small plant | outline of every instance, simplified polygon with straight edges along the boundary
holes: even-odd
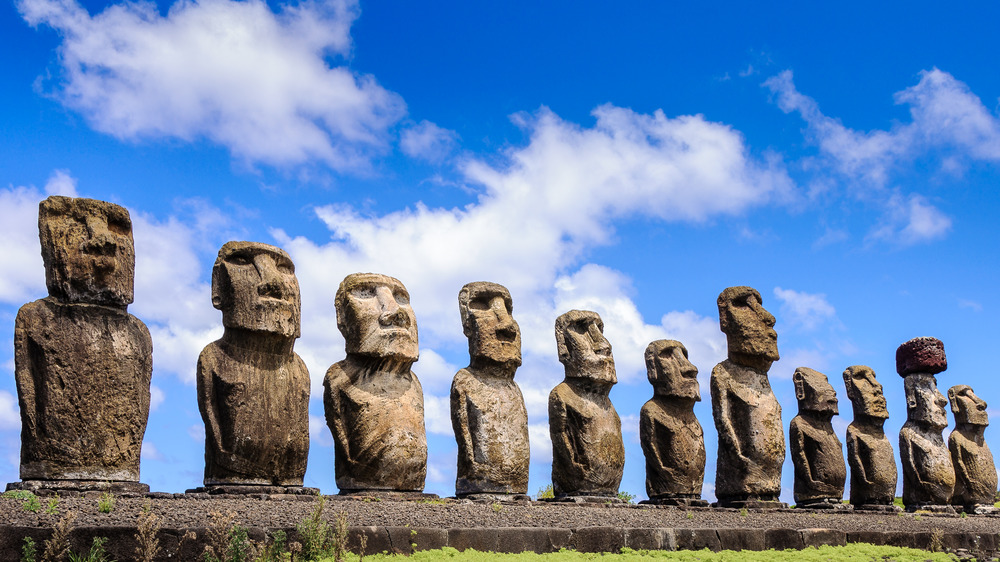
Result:
[[[160,518],[156,515],[152,513],[151,504],[147,499],[137,521],[137,532],[135,536],[137,545],[135,552],[136,554],[136,559],[142,562],[152,562],[156,557],[160,550],[159,542],[157,536],[160,529]]]
[[[240,525],[234,525],[229,531],[225,557],[221,562],[252,562],[256,557],[255,547],[249,538],[247,528]]]
[[[41,509],[41,504],[37,496],[32,494],[29,498],[24,501],[23,506],[24,510],[29,512],[36,513]]]
[[[216,562],[222,559],[228,549],[229,543],[229,534],[234,525],[235,513],[231,511],[224,514],[220,512],[214,511],[209,514],[210,521],[207,536],[208,542],[203,553],[203,557],[206,562]]]
[[[110,514],[115,507],[116,501],[114,494],[109,491],[105,491],[100,495],[98,502],[98,511],[101,513]]]
[[[943,530],[939,529],[933,529],[931,532],[929,548],[930,552],[943,552],[943,540],[944,534]]]
[[[56,515],[58,512],[59,498],[56,496],[49,499],[47,507],[45,513],[49,515]]]
[[[554,489],[552,484],[549,484],[541,488],[540,488],[536,496],[536,500],[539,499],[545,499],[554,498]]]
[[[70,554],[70,549],[69,536],[72,530],[74,521],[76,516],[75,512],[69,511],[58,521],[53,530],[52,536],[43,543],[44,548],[41,560],[43,562],[53,562],[65,559]]]
[[[283,562],[286,558],[288,551],[287,538],[286,533],[282,530],[277,530],[270,534],[270,540],[262,550],[255,562]]]
[[[499,501],[496,501],[492,502],[491,507],[492,511],[497,514],[501,513],[503,510],[503,506]]]
[[[411,550],[415,552],[417,546],[416,542],[417,532],[416,530],[411,530],[410,533],[410,542]]]
[[[913,519],[917,521],[921,520],[921,515],[918,513],[914,515]]]
[[[312,513],[300,522],[297,526],[297,530],[302,539],[302,557],[306,560],[316,559],[327,555],[330,549],[329,544],[332,535],[332,531],[328,523],[323,519],[322,515],[326,499],[320,494],[315,508]]]
[[[694,518],[693,513],[689,512],[686,513],[686,518],[689,519],[689,520]]]
[[[69,552],[69,562],[110,562],[110,561],[104,549],[104,545],[108,542],[108,538],[104,537],[95,537],[90,548],[89,552],[81,555]]]
[[[742,517],[746,517],[748,514],[748,512],[746,508],[744,507],[745,508],[741,508],[739,514]]]
[[[967,518],[967,513],[963,511],[959,516],[961,518]]]
[[[636,496],[625,491],[619,491],[616,496],[623,501],[628,504],[632,504]]]
[[[21,553],[21,562],[36,562],[37,552],[35,541],[30,537],[24,537]]]
[[[0,497],[5,498],[9,498],[19,500],[26,500],[35,495],[31,492],[26,490],[11,490],[0,494]]]

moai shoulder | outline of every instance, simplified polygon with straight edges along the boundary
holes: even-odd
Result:
[[[152,367],[152,341],[145,325],[126,311],[133,298],[135,255],[129,214],[123,207],[98,200],[52,196],[40,203],[38,222],[48,297],[22,306],[15,321],[15,374],[22,420],[20,483],[10,484],[13,488],[82,490],[108,488],[122,492],[147,492],[149,487],[138,483],[141,446],[148,418]]]
[[[621,421],[608,396],[611,388],[617,381],[610,345],[603,334],[603,322],[596,312],[572,310],[556,318],[555,331],[559,359],[565,370],[565,380],[554,388],[549,397],[549,420],[553,451],[552,475],[554,491],[557,499],[569,497],[583,498],[594,497],[604,501],[617,495],[624,468],[624,447],[621,431]]]

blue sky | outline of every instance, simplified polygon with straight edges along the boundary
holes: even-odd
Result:
[[[46,295],[36,228],[37,202],[52,193],[93,197],[125,205],[133,216],[137,258],[135,314],[148,325],[154,338],[154,401],[143,451],[142,479],[157,490],[181,491],[202,482],[204,436],[193,384],[197,354],[221,334],[221,314],[211,307],[209,285],[213,257],[228,239],[278,244],[293,255],[302,292],[303,326],[296,350],[308,364],[313,382],[310,462],[305,483],[334,493],[332,439],[322,417],[321,382],[326,369],[344,356],[332,295],[343,276],[360,270],[388,273],[408,285],[420,328],[421,360],[413,366],[424,387],[430,461],[426,491],[453,495],[456,447],[447,409],[451,377],[468,362],[456,295],[465,282],[488,279],[508,286],[523,334],[524,362],[516,377],[526,397],[532,438],[531,493],[551,481],[546,406],[548,391],[563,378],[552,333],[555,316],[574,307],[601,313],[620,377],[611,396],[623,421],[627,458],[622,489],[644,498],[644,464],[637,437],[639,407],[651,396],[641,354],[652,339],[681,339],[698,367],[703,399],[696,407],[708,449],[704,496],[713,498],[715,434],[707,392],[711,368],[726,355],[714,299],[727,285],[752,285],[776,317],[781,359],[770,372],[786,426],[797,411],[790,375],[800,365],[826,372],[841,398],[841,415],[834,421],[841,438],[852,415],[840,375],[848,365],[869,364],[885,387],[891,416],[885,427],[892,441],[906,417],[901,378],[895,375],[894,349],[913,336],[943,339],[951,368],[938,377],[940,388],[969,383],[999,416],[1000,397],[991,370],[1000,308],[995,186],[1000,179],[999,50],[994,29],[1000,5],[981,1],[942,9],[933,3],[769,4],[716,3],[685,6],[581,2],[436,3],[322,1],[291,4],[230,1],[133,3],[21,0],[0,5],[0,239],[7,252],[0,282],[0,483],[18,479],[19,421],[13,373],[13,323],[18,306]],[[785,461],[783,498],[791,502],[792,465]]]

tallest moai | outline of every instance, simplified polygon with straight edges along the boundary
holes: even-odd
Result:
[[[130,216],[125,208],[98,200],[53,196],[39,203],[39,234],[49,296],[22,306],[17,315],[15,326],[15,373],[22,424],[20,482],[7,485],[9,489],[110,489],[117,492],[145,492],[149,487],[138,483],[141,445],[149,415],[152,343],[146,325],[126,311],[134,296],[134,250]]]

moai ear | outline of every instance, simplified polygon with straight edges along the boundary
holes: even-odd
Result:
[[[801,372],[797,371],[793,374],[793,381],[795,388],[795,392],[797,400],[803,400],[805,397],[805,384],[804,377]]]
[[[216,264],[213,270],[211,289],[211,295],[213,307],[219,310],[222,308],[221,281],[220,277],[225,274],[224,269],[220,264]]]
[[[948,389],[948,397],[951,408],[953,412],[959,412],[958,401],[959,393],[955,390],[959,387],[954,386]]]

